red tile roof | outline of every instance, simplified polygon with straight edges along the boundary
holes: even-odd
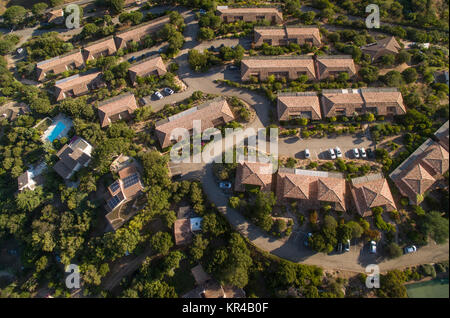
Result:
[[[125,93],[110,99],[106,100],[99,104],[98,109],[98,114],[100,119],[101,127],[105,127],[109,125],[113,120],[110,118],[120,116],[120,114],[126,113],[129,117],[137,108],[136,100],[134,94],[130,93]]]
[[[273,168],[271,164],[267,163],[260,163],[258,162],[254,163],[246,162],[242,162],[238,167],[236,172],[235,185],[235,191],[245,191],[245,185],[249,185],[260,186],[262,191],[270,191],[272,182]]]

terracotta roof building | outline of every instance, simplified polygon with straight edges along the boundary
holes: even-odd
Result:
[[[400,44],[396,40],[394,36],[390,36],[392,37],[387,37],[378,41],[361,47],[361,50],[365,53],[370,55],[373,62],[382,56],[389,54],[397,54],[401,48]]]
[[[438,143],[448,151],[449,151],[449,122],[447,119],[447,122],[442,125],[436,132],[434,135],[437,140]]]
[[[47,11],[47,22],[49,23],[60,24],[64,23],[64,13],[63,8],[54,8]]]
[[[106,200],[106,208],[108,211],[112,211],[122,204],[137,197],[144,189],[140,179],[140,175],[135,166],[133,164],[122,169],[118,172],[119,176],[119,179],[112,183],[108,188],[108,196]]]
[[[34,190],[36,186],[36,183],[34,179],[33,178],[31,171],[28,170],[26,171],[18,177],[18,191],[21,191],[25,189]]]
[[[295,93],[287,92],[279,92],[277,95],[277,108],[278,120],[283,121],[289,120],[295,118],[305,118],[313,120],[319,120],[323,117],[321,115],[319,98],[316,92],[299,92]]]
[[[73,97],[80,96],[87,93],[91,90],[99,88],[105,85],[102,79],[102,72],[89,72],[81,74],[77,74],[67,78],[62,79],[56,82],[54,86],[55,88],[55,95],[57,101],[64,99],[67,97]]]
[[[81,50],[76,50],[60,56],[36,63],[36,67],[37,81],[43,81],[48,74],[59,74],[65,71],[83,67],[85,65],[83,57]]]
[[[417,205],[421,203],[425,194],[446,171],[448,171],[449,165],[449,154],[447,150],[443,148],[440,144],[435,142],[431,139],[427,139],[423,144],[404,161],[389,175],[400,191],[402,195],[408,197],[411,204]]]
[[[372,208],[377,207],[381,207],[386,211],[392,211],[397,209],[387,181],[382,174],[372,174],[352,179],[351,182],[351,191],[354,202],[358,212],[363,217],[372,215]]]
[[[222,97],[218,97],[203,104],[196,106],[163,120],[158,121],[155,125],[155,132],[162,148],[168,147],[172,143],[171,135],[172,131],[177,128],[182,128],[186,129],[191,133],[194,126],[194,121],[197,120],[201,121],[200,127],[201,131],[204,131],[205,129],[223,125],[231,121],[235,118],[226,100]]]
[[[167,73],[167,71],[163,61],[159,55],[155,57],[151,57],[143,60],[137,63],[132,65],[128,70],[131,82],[135,84],[137,76],[142,77],[153,75],[161,76]]]
[[[330,204],[335,210],[342,211],[346,211],[345,194],[346,190],[345,179],[342,173],[334,173],[319,171],[279,168],[277,175],[276,194],[279,201],[288,200],[300,200],[302,206],[313,209],[320,208],[321,204]]]
[[[91,159],[92,146],[88,142],[81,138],[78,137],[70,143],[65,145],[57,152],[56,156],[60,159],[52,168],[64,179],[69,179],[74,173],[78,171],[83,167],[87,167]]]
[[[360,89],[342,89],[322,90],[321,103],[324,117],[343,116],[352,116],[356,114],[360,115],[369,112],[380,115],[400,115],[406,113],[406,109],[403,103],[402,93],[396,88],[362,88]]]
[[[315,78],[314,61],[312,56],[260,56],[258,57],[244,57],[241,62],[241,77],[242,81],[248,81],[252,76],[257,77],[260,81],[266,80],[269,76],[273,75],[278,79],[283,77],[292,80],[296,80],[302,75],[306,75],[309,79],[314,80]]]
[[[227,6],[217,6],[217,10],[221,18],[225,23],[229,23],[237,21],[253,22],[266,20],[271,22],[273,24],[282,24],[283,20],[282,12],[275,8],[266,7],[254,8],[230,8]]]
[[[102,128],[108,126],[113,122],[119,120],[127,120],[131,119],[131,116],[137,108],[136,100],[134,94],[130,93],[125,93],[112,98],[101,102],[98,106],[98,115],[100,119],[100,123]]]
[[[258,162],[254,163],[246,162],[242,162],[237,168],[235,182],[235,191],[239,191],[243,192],[246,190],[246,186],[254,186],[259,187],[261,191],[271,191],[273,171],[273,167],[272,164],[266,163],[260,163]]]
[[[255,46],[259,46],[266,43],[272,46],[284,46],[293,43],[300,45],[305,44],[310,44],[318,47],[321,43],[320,33],[318,27],[290,26],[283,26],[281,27],[254,27],[254,42]]]
[[[345,55],[326,55],[322,56],[317,56],[316,59],[317,79],[322,80],[327,78],[331,76],[337,77],[340,73],[347,72],[350,78],[356,75],[356,68],[353,60],[351,56]]]
[[[113,55],[117,51],[114,38],[113,36],[109,36],[100,40],[90,43],[82,48],[84,59],[87,61],[99,58],[99,57]]]
[[[144,36],[157,32],[166,24],[170,22],[170,16],[166,15],[144,23],[138,25],[131,28],[127,28],[127,29],[116,34],[115,39],[117,49],[121,48],[125,48],[127,45],[133,41],[136,42],[140,42]]]

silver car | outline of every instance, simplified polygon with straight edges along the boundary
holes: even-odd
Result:
[[[360,150],[359,150],[361,158],[366,158],[367,156],[366,152],[364,148],[360,148]]]
[[[353,152],[355,158],[359,158],[359,152],[357,148],[355,148],[354,147]]]
[[[342,157],[342,153],[339,147],[336,147],[335,150],[337,158],[341,158]]]
[[[305,149],[304,154],[305,154],[305,158],[307,159],[310,158],[310,153],[309,149]]]
[[[336,159],[336,156],[334,150],[331,148],[330,147],[329,152],[328,150],[331,159]]]

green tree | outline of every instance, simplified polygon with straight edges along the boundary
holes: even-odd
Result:
[[[124,8],[125,0],[107,0],[107,3],[108,7],[112,9],[115,14],[118,14],[122,12]]]
[[[168,253],[173,244],[172,238],[170,234],[166,232],[157,232],[156,234],[151,237],[150,241],[151,245],[155,252],[159,254],[159,253],[164,255]]]
[[[399,257],[402,255],[402,251],[400,247],[394,242],[390,243],[389,243],[386,248],[386,253],[388,257],[392,259],[395,258]]]
[[[433,240],[439,244],[444,244],[448,240],[449,234],[449,220],[441,215],[441,213],[433,211],[426,214],[420,221],[420,226],[421,232],[426,235],[430,235]]]
[[[43,2],[39,2],[39,3],[34,4],[31,11],[32,11],[33,14],[38,17],[43,15],[45,11],[48,7],[48,5],[47,4]]]
[[[416,81],[418,77],[418,76],[417,72],[415,68],[406,68],[401,74],[406,83],[412,83]]]
[[[41,186],[37,186],[34,191],[26,189],[22,191],[17,195],[16,199],[16,203],[18,208],[27,212],[30,212],[37,208],[43,201],[44,199],[43,190]]]
[[[23,7],[19,5],[14,5],[8,8],[7,8],[3,15],[5,22],[9,25],[13,27],[15,27],[21,24],[25,21],[27,10]]]

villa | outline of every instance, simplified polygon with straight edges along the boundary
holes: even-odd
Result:
[[[116,34],[115,39],[117,49],[124,48],[128,46],[132,42],[139,42],[147,35],[154,33],[162,28],[166,24],[170,23],[170,17],[166,15],[156,19],[143,23],[131,28],[128,28]]]
[[[301,206],[310,209],[317,209],[326,204],[331,206],[334,210],[341,211],[346,211],[346,205],[345,199],[346,193],[346,185],[344,176],[340,173],[296,169],[280,168],[276,176],[276,194],[279,202],[293,200],[297,200],[301,202]]]
[[[400,44],[396,40],[394,36],[392,36],[376,41],[378,42],[371,43],[361,47],[361,50],[365,53],[370,55],[373,62],[383,56],[389,54],[397,54],[401,48]]]
[[[433,186],[437,185],[439,179],[441,179],[443,174],[448,171],[449,165],[449,153],[442,145],[429,138],[391,173],[390,177],[394,182],[403,196],[408,197],[410,204],[417,205],[423,201],[426,192],[433,189]]]
[[[54,86],[55,90],[56,101],[59,101],[68,97],[77,97],[87,93],[91,90],[99,88],[105,85],[102,79],[102,72],[89,72],[82,74],[77,74],[67,78],[62,79],[56,82]]]
[[[53,74],[57,75],[66,71],[84,67],[85,64],[81,50],[77,50],[40,62],[36,63],[36,72],[38,81],[43,81],[48,74]]]
[[[315,80],[316,78],[314,66],[314,61],[312,56],[260,56],[256,57],[244,57],[241,62],[241,77],[242,81],[248,81],[252,77],[256,77],[260,81],[267,80],[269,76],[273,75],[276,79],[285,78],[292,80],[297,80],[300,76],[305,75],[311,80]]]
[[[183,128],[188,130],[192,134],[194,126],[194,121],[197,120],[200,122],[200,128],[202,132],[206,129],[223,125],[235,119],[234,115],[230,107],[225,98],[221,97],[217,97],[198,106],[194,106],[189,109],[163,120],[156,122],[155,127],[155,132],[162,148],[165,148],[171,145],[172,141],[175,141],[171,137],[172,131],[176,128]]]
[[[368,112],[380,115],[401,115],[406,113],[406,109],[403,103],[402,93],[396,88],[362,88],[360,89],[326,89],[322,90],[321,103],[322,105],[323,117],[344,116],[349,116],[360,115]]]
[[[246,162],[242,162],[237,168],[235,182],[235,191],[244,192],[246,189],[256,187],[262,191],[268,192],[272,190],[272,181],[273,169],[272,164],[255,162],[255,163]]]
[[[306,118],[310,120],[319,120],[322,118],[321,114],[319,98],[316,92],[278,92],[277,97],[277,113],[279,121],[286,121],[291,119],[300,118]]]
[[[137,63],[132,65],[128,70],[130,79],[133,84],[136,84],[137,77],[144,77],[152,75],[161,76],[167,73],[167,71],[163,61],[159,55],[155,57],[151,57],[143,60]]]
[[[397,209],[387,181],[380,172],[377,174],[373,174],[351,179],[351,191],[354,202],[358,212],[363,217],[372,215],[372,208],[376,207],[380,207],[389,212]]]
[[[91,145],[86,141],[80,137],[76,137],[71,143],[65,145],[57,152],[56,156],[60,159],[53,167],[53,168],[62,178],[66,180],[72,177],[73,174],[78,171],[83,167],[87,167],[91,159],[91,154],[93,149]]]
[[[217,6],[217,10],[221,18],[225,23],[229,23],[239,21],[249,22],[264,21],[264,20],[269,21],[273,24],[281,24],[283,21],[283,17],[282,12],[275,8],[266,7],[254,8],[230,8],[227,6]]]
[[[134,112],[137,108],[137,105],[135,97],[133,93],[125,93],[112,98],[101,102],[98,106],[98,115],[100,119],[100,124],[102,128],[103,128],[109,125],[113,122],[119,120],[129,120]]]
[[[322,80],[331,77],[329,76],[336,77],[340,74],[346,72],[349,76],[351,78],[356,75],[356,68],[353,60],[351,56],[347,55],[324,55],[322,56],[317,56],[315,60],[316,64],[316,70],[318,80]]]
[[[117,51],[114,38],[113,36],[109,36],[100,40],[88,44],[88,45],[84,46],[82,50],[85,61],[93,60],[103,56],[107,56],[112,55]]]
[[[108,194],[105,207],[107,211],[111,212],[124,203],[133,199],[137,197],[144,189],[140,179],[140,175],[135,166],[134,165],[130,165],[118,171],[119,179],[112,183],[108,188]]]
[[[304,44],[308,44],[316,46],[320,46],[321,42],[320,33],[318,27],[290,26],[275,27],[254,27],[254,46],[260,46],[264,43],[273,46],[285,46],[294,43],[300,45]]]

